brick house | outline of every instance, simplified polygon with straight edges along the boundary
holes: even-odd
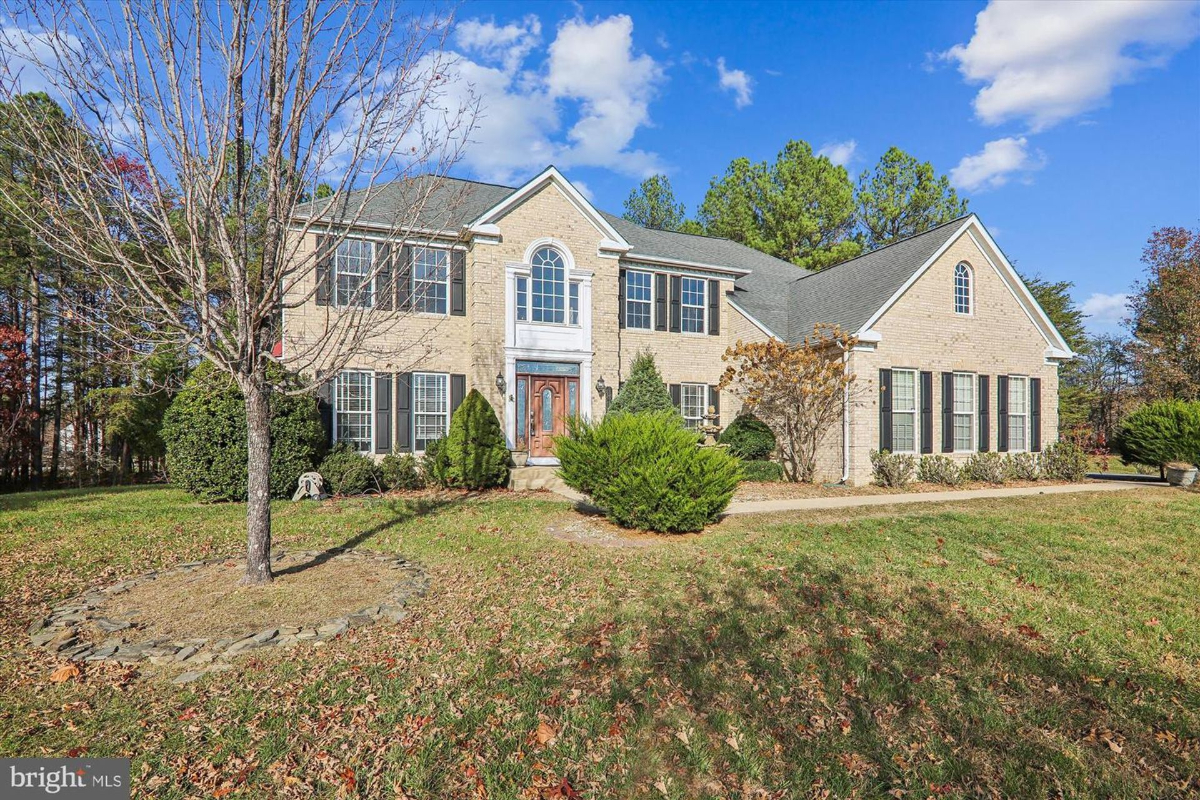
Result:
[[[531,464],[554,463],[552,440],[567,415],[601,416],[640,350],[651,351],[688,425],[697,425],[710,404],[727,424],[740,409],[736,396],[715,388],[725,367],[720,355],[734,342],[772,337],[799,342],[820,321],[857,333],[860,344],[845,356],[861,387],[845,405],[842,427],[829,433],[820,457],[819,479],[860,483],[870,479],[869,450],[946,454],[958,460],[977,450],[1035,451],[1057,437],[1058,364],[1073,354],[974,214],[815,274],[729,240],[646,229],[596,209],[553,166],[519,188],[444,179],[402,241],[385,221],[390,194],[412,189],[393,185],[374,197],[353,234],[328,253],[316,231],[301,246],[318,258],[319,267],[291,291],[292,299],[308,298],[283,315],[282,356],[303,348],[306,334],[353,297],[403,315],[395,329],[326,383],[323,395],[331,437],[369,453],[418,452],[446,431],[450,415],[469,389],[479,389],[497,409],[511,448],[528,451]]]

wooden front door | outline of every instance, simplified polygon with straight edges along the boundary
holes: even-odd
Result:
[[[553,457],[553,437],[565,432],[565,406],[566,378],[555,376],[531,376],[529,382],[530,389],[529,452],[530,457]]]

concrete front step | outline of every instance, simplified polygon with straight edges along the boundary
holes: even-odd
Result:
[[[543,489],[551,491],[559,491],[567,488],[558,476],[558,468],[554,466],[528,466],[524,467],[515,467],[510,470],[510,476],[508,484],[508,489],[529,491]]]

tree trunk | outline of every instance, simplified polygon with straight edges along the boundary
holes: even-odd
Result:
[[[60,314],[57,323],[55,359],[54,430],[52,445],[50,477],[51,484],[57,487],[59,474],[61,443],[63,383],[64,341],[64,321]],[[61,282],[59,288],[59,304],[61,310],[62,296]]]
[[[242,582],[249,585],[264,584],[272,580],[270,565],[271,532],[270,485],[270,392],[263,367],[257,367],[244,383],[248,439],[247,569]]]
[[[40,490],[43,468],[43,436],[41,371],[42,363],[41,331],[42,327],[42,291],[40,277],[35,263],[30,272],[31,310],[30,333],[30,408],[32,413],[31,452],[30,460],[31,472],[31,488]]]

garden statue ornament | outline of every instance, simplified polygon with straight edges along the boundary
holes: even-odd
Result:
[[[714,407],[710,405],[707,409],[707,413],[702,418],[705,423],[701,425],[701,430],[704,435],[702,446],[708,447],[717,445],[718,436],[723,428],[717,424],[719,417]]]

